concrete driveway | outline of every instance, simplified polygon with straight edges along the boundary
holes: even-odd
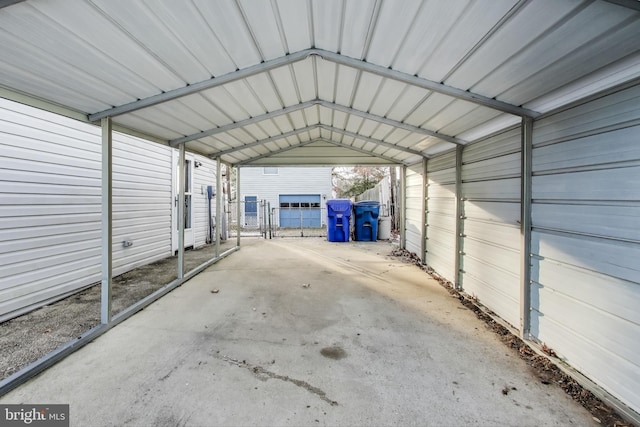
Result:
[[[545,385],[468,310],[418,268],[387,256],[393,248],[387,243],[334,243],[311,238],[270,240],[245,239],[241,250],[214,266],[42,374],[0,399],[2,403],[70,403],[71,426],[129,425],[134,426],[297,425],[471,425],[490,426],[595,425],[589,413],[555,386]]]

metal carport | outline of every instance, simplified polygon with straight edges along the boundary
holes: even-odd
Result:
[[[463,147],[519,126],[519,200],[520,212],[518,329],[523,338],[529,338],[531,321],[532,158],[534,122],[640,85],[640,3],[634,0],[590,1],[521,0],[432,2],[426,1],[225,1],[161,2],[12,0],[0,2],[0,96],[103,127],[103,250],[104,325],[112,324],[108,308],[110,282],[111,130],[115,129],[179,148],[182,162],[187,149],[233,166],[284,165],[383,164],[402,165],[405,178],[410,167],[422,178],[421,209],[424,216],[429,159],[450,152],[455,173],[443,186],[453,187],[454,218],[453,281],[461,287],[462,220]],[[622,402],[618,406],[630,413],[639,409],[640,401],[626,390],[617,389],[615,381],[602,386]],[[627,341],[637,348],[639,325],[630,316]],[[418,228],[423,255],[428,251],[426,218]],[[640,379],[640,362],[635,351],[627,376]],[[634,236],[617,240],[637,251],[639,242]],[[637,282],[624,275],[632,296],[638,300]],[[637,127],[638,118],[631,115],[623,127]],[[626,162],[638,162],[637,154],[628,150]],[[625,207],[638,209],[635,196],[626,201]]]

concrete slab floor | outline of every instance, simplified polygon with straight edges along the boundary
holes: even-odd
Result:
[[[522,361],[499,341],[475,315],[450,296],[447,291],[416,267],[388,256],[392,248],[389,243],[334,243],[312,238],[270,240],[244,239],[240,251],[212,267],[141,312],[24,385],[0,399],[2,403],[70,403],[72,426],[124,425],[129,426],[297,425],[470,425],[491,426],[596,425],[589,413],[556,387],[542,384]]]

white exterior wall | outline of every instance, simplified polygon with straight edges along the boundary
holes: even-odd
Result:
[[[170,233],[172,200],[171,148],[114,132],[113,137],[113,274],[117,275],[171,255],[171,237]],[[92,128],[98,138],[97,146],[100,150],[100,129]],[[123,244],[124,240],[131,241],[133,245],[125,248]],[[92,243],[100,249],[100,236]],[[96,229],[99,234],[101,225],[98,220]],[[98,198],[101,193],[101,188],[97,187]],[[100,259],[100,250],[98,250],[98,264]],[[92,278],[88,283],[96,282]],[[98,211],[101,208],[98,202]]]
[[[207,186],[213,186],[214,194],[216,190],[215,177],[216,179],[216,161],[200,155],[195,155],[194,159],[202,165],[194,169],[193,210],[194,246],[199,247],[205,245],[208,234],[209,221],[208,216],[208,205]],[[214,196],[211,201],[211,214],[215,219],[216,209],[216,197]],[[224,211],[220,213],[224,216]]]
[[[427,229],[426,264],[433,268],[438,274],[450,281],[455,282],[455,242],[456,238],[455,231],[456,195],[456,154],[455,150],[427,160]]]
[[[73,291],[99,279],[100,271],[100,208],[101,156],[98,129],[28,107],[0,99],[0,234],[0,320],[6,319],[9,314],[27,310],[44,302]]]
[[[532,317],[532,334],[553,349],[575,367],[636,410],[640,410],[640,311],[637,306],[640,301],[640,101],[640,86],[635,86],[533,123],[533,150]]]
[[[519,305],[520,295],[520,222],[521,164],[521,134],[520,127],[516,128],[464,147],[462,157],[462,191],[463,205],[461,214],[464,218],[461,268],[462,276],[461,283],[464,291],[477,297],[479,301],[517,328],[520,321]]]
[[[0,322],[70,294],[100,280],[101,234],[101,132],[100,128],[12,102],[0,98]],[[113,139],[113,262],[115,275],[171,255],[173,212],[171,148],[114,132]],[[208,225],[206,221],[206,190],[203,196],[197,191],[194,195],[194,215],[197,246],[204,243]],[[196,156],[204,165],[194,173],[194,186],[215,181],[215,164],[210,159]],[[122,246],[124,240],[134,243],[129,247]]]
[[[271,208],[279,208],[279,195],[288,195],[312,194],[321,196],[322,213],[321,220],[322,226],[326,225],[326,201],[332,199],[332,167],[278,167],[278,175],[264,175],[262,167],[244,167],[241,171],[241,195],[240,200],[244,201],[244,196],[257,196],[258,201],[265,200],[271,204]],[[279,215],[273,216],[274,223],[279,224]],[[324,194],[326,199],[322,197]]]
[[[406,238],[405,249],[418,255],[421,260],[425,260],[422,246],[423,236],[423,207],[424,191],[423,162],[406,168],[406,179],[405,183],[406,193],[405,228]]]

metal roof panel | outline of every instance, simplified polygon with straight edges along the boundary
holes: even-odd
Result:
[[[247,77],[246,81],[253,91],[259,98],[268,111],[274,111],[283,108],[283,103],[278,94],[269,73],[263,73],[258,75]]]
[[[203,0],[194,0],[194,3],[212,31],[224,47],[238,69],[244,68],[257,63],[265,59],[262,58],[243,17],[237,3],[228,1],[218,1],[214,2]]]
[[[335,84],[337,68],[336,64],[329,61],[319,60],[321,61],[316,61],[317,79],[318,93],[318,98],[325,100],[332,101],[335,99],[335,94],[336,86]]]
[[[367,112],[369,111],[374,98],[379,90],[383,80],[382,77],[366,72],[362,72],[358,81],[355,95],[353,103],[353,108]]]
[[[189,51],[188,45],[174,35],[177,28],[171,28],[176,23],[166,22],[153,10],[160,10],[164,8],[151,8],[143,2],[133,2],[125,0],[92,0],[92,4],[100,11],[108,15],[111,22],[135,41],[169,70],[183,81],[189,83],[194,83],[211,77],[210,71],[202,64],[198,58]],[[141,27],[140,22],[141,16],[146,24]]]
[[[415,19],[420,9],[425,3],[421,0],[404,0],[400,2],[383,2],[373,35],[370,49],[365,58],[369,62],[375,63],[386,67],[390,66],[402,44],[406,33],[410,31],[415,23]]]
[[[456,100],[451,97],[437,93],[432,93],[413,110],[405,120],[408,123],[417,126],[432,129],[423,125],[431,119],[450,104]]]
[[[487,0],[483,1],[470,1],[463,14],[453,23],[440,43],[432,47],[431,53],[425,56],[425,60],[417,75],[436,81],[442,81],[474,48],[478,46],[484,37],[491,32],[512,9],[517,9],[519,4],[523,4],[526,2],[515,0]]]
[[[318,96],[318,87],[317,80],[315,76],[314,64],[315,58],[309,58],[309,59],[292,64],[292,66],[300,97],[302,102],[316,99]]]
[[[528,3],[496,32],[494,36],[490,38],[483,44],[452,73],[444,82],[448,85],[464,89],[470,89],[502,64],[506,63],[525,49],[540,37],[551,31],[585,7],[585,3],[550,0],[538,0]],[[488,88],[490,89],[480,94],[492,97],[497,95],[501,92],[502,86]]]
[[[498,99],[505,99],[502,93],[496,93],[496,88],[514,88],[508,99],[517,104],[523,103],[530,95],[523,95],[518,89],[519,85],[537,73],[543,73],[543,79],[536,79],[536,83],[552,90],[567,81],[574,80],[576,75],[582,75],[638,49],[640,33],[637,16],[633,19],[635,32],[620,31],[617,38],[606,43],[613,48],[603,51],[595,45],[601,37],[606,37],[611,31],[625,24],[629,25],[629,17],[633,12],[622,8],[612,10],[603,2],[596,2],[580,10],[563,25],[545,33],[477,83],[471,88],[474,92],[500,95]],[[562,74],[544,72],[549,66],[566,61],[567,57],[580,51],[584,52],[580,60],[581,67],[566,68]],[[531,90],[541,90],[540,86]]]
[[[282,24],[282,28],[287,42],[288,52],[294,52],[308,48],[313,46],[311,30],[309,25],[310,15],[310,11],[307,2],[296,0],[276,0],[277,8],[280,18]]]
[[[436,153],[520,121],[519,116],[503,115],[499,111],[535,117],[537,113],[518,106],[546,111],[640,75],[639,57],[640,17],[637,11],[601,1],[509,0],[412,0],[401,2],[370,0],[275,0],[255,4],[249,0],[193,1],[182,3],[166,0],[130,4],[124,0],[26,1],[0,10],[0,93],[8,98],[62,112],[71,117],[97,119],[111,115],[115,124],[176,144],[187,141],[187,148],[236,162],[266,155],[321,136],[336,144],[353,144],[353,151],[365,149],[389,159],[413,159],[417,152]],[[422,130],[439,131],[443,140]],[[227,150],[247,144],[238,154]],[[320,129],[317,125],[336,127]]]
[[[238,3],[242,13],[251,29],[253,36],[264,59],[273,59],[285,55],[287,51],[284,46],[276,17],[276,12],[273,7],[271,2],[248,0],[239,0]]]
[[[342,105],[349,106],[352,104],[352,98],[354,91],[356,81],[359,73],[355,68],[339,65],[338,68],[338,72],[336,81],[335,98],[335,102]]]
[[[312,2],[312,9],[314,36],[314,45],[318,48],[336,52],[340,50],[340,41],[343,36],[343,29],[345,25],[344,18],[342,11],[344,4],[343,0],[324,0],[322,1],[316,1]]]
[[[27,3],[37,12],[54,21],[76,37],[82,39],[87,43],[82,49],[94,48],[102,53],[101,66],[111,70],[114,61],[139,74],[146,80],[160,90],[168,90],[184,86],[187,83],[156,56],[142,45],[132,40],[128,33],[100,9],[92,3],[87,2],[54,1],[50,2],[31,2]]]
[[[376,15],[378,11],[377,6],[379,2],[375,0],[351,0],[344,2],[343,32],[348,33],[348,36],[345,35],[342,39],[340,47],[338,51],[344,55],[354,58],[362,58],[367,41],[367,37],[375,24]]]
[[[422,67],[425,61],[440,44],[456,23],[469,8],[469,0],[450,0],[448,1],[440,1],[424,2],[415,15],[415,21],[420,23],[409,30],[398,49],[392,67],[415,75]]]
[[[279,96],[283,101],[285,105],[293,105],[300,102],[297,89],[295,84],[291,70],[289,66],[285,66],[272,70],[270,74],[275,84],[276,89]]]
[[[220,111],[224,111],[225,115],[230,119],[227,123],[220,123],[222,125],[248,118],[249,114],[235,99],[224,87],[217,87],[201,92],[204,97]]]

